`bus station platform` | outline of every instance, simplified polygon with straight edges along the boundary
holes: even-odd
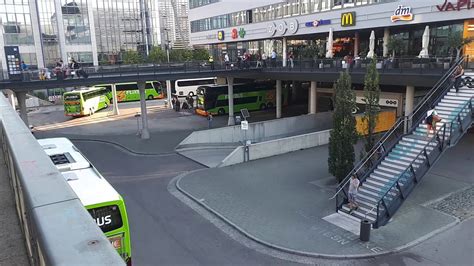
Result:
[[[177,177],[174,184],[182,197],[192,199],[187,204],[203,210],[214,220],[216,216],[228,227],[268,249],[268,254],[276,251],[300,258],[353,258],[366,257],[370,258],[401,251],[425,244],[447,249],[459,247],[459,251],[439,259],[453,264],[464,265],[474,258],[469,250],[473,248],[472,238],[474,233],[468,226],[473,224],[474,204],[471,200],[474,194],[474,170],[472,166],[473,155],[471,149],[474,145],[474,134],[468,134],[462,139],[460,144],[448,150],[433,169],[423,178],[421,182],[391,221],[381,228],[372,230],[369,243],[359,240],[359,223],[335,212],[335,201],[328,199],[335,193],[336,183],[327,168],[327,145],[221,168],[202,169]],[[448,239],[439,244],[437,239],[427,240],[448,231]],[[452,232],[458,232],[458,237],[451,236]],[[434,251],[428,251],[433,256],[437,256]],[[454,254],[465,254],[458,257]]]

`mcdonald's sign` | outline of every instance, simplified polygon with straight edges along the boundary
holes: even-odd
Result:
[[[355,26],[356,24],[356,12],[346,12],[341,14],[341,25],[342,27]]]

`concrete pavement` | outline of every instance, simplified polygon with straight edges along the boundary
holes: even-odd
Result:
[[[201,170],[185,175],[178,179],[176,185],[179,190],[244,234],[262,244],[285,251],[302,255],[345,258],[356,257],[371,257],[381,254],[403,250],[425,241],[428,238],[458,224],[461,219],[466,220],[473,216],[472,200],[474,177],[472,146],[474,146],[474,135],[469,134],[458,145],[447,152],[438,163],[423,179],[388,225],[372,231],[371,242],[362,243],[355,234],[323,219],[334,213],[335,203],[328,200],[334,191],[334,184],[327,170],[327,147],[321,147],[292,153],[229,167]],[[473,261],[468,257],[458,260],[467,264]],[[460,197],[467,204],[456,204]],[[474,249],[474,242],[463,243]],[[456,200],[449,200],[449,195]],[[472,236],[472,231],[466,232]],[[455,214],[462,213],[462,217]]]

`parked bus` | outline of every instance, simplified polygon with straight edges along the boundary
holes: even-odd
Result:
[[[139,91],[137,86],[137,82],[129,82],[125,83],[116,83],[117,101],[120,102],[135,101],[140,100],[140,96]],[[145,87],[145,98],[149,100],[155,99],[159,99],[164,98],[164,96],[161,84],[159,81],[147,81]],[[102,87],[107,88],[108,91],[112,92],[112,84],[101,84],[94,87]]]
[[[81,202],[108,239],[114,248],[125,261],[127,265],[131,265],[131,245],[128,218],[124,201],[120,195],[104,178],[97,170],[80,152],[68,138],[50,138],[37,140],[40,144],[72,189],[77,195]]]
[[[97,111],[106,108],[110,105],[110,101],[111,95],[107,88],[101,87],[89,87],[69,92],[63,93],[65,116],[78,116],[91,115]]]
[[[268,108],[273,108],[276,104],[276,91],[274,82],[258,82],[254,83],[238,84],[234,85],[234,112],[240,112],[241,109],[248,109],[249,111],[260,110],[264,110]],[[214,85],[212,86],[200,86],[197,91],[197,108],[196,112],[201,115],[207,116],[208,114],[217,115],[227,114],[229,112],[228,105],[228,85]],[[285,88],[283,91],[283,105],[287,105],[288,92]]]
[[[196,91],[199,86],[210,85],[215,85],[217,81],[218,80],[214,77],[210,77],[206,78],[186,79],[184,79],[176,80],[174,90],[175,88],[175,94],[179,97],[190,96],[192,97],[196,95]]]

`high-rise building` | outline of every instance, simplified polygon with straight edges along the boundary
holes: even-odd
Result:
[[[189,48],[189,25],[188,21],[189,5],[188,0],[159,0],[159,15],[161,23],[161,35],[162,45],[164,46],[168,44],[170,48],[176,49]]]
[[[0,46],[18,46],[21,57],[27,64],[41,68],[54,66],[56,60],[62,58],[65,62],[71,57],[86,65],[96,65],[100,63],[114,63],[121,60],[122,52],[129,50],[137,50],[142,53],[146,54],[151,46],[160,44],[160,34],[158,5],[157,1],[149,0],[8,0],[0,0]],[[6,69],[5,53],[1,50],[0,57],[2,68]]]

